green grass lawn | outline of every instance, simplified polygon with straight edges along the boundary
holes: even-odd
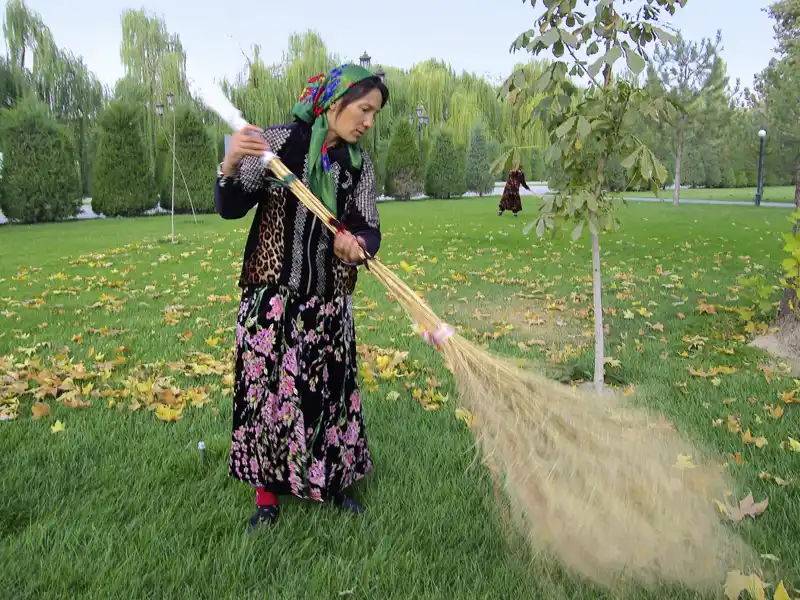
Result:
[[[0,597],[12,599],[204,598],[423,599],[608,598],[606,592],[535,560],[505,531],[495,509],[490,477],[474,461],[471,432],[455,415],[452,381],[437,355],[411,334],[410,325],[368,273],[362,274],[354,304],[366,362],[374,361],[375,348],[409,351],[399,378],[374,378],[365,367],[365,413],[377,472],[357,490],[370,513],[359,521],[311,503],[287,502],[278,529],[247,538],[244,525],[254,506],[252,489],[226,477],[231,413],[229,362],[237,300],[235,280],[250,218],[235,222],[207,216],[176,219],[179,244],[168,244],[169,218],[84,221],[56,225],[0,227],[0,390],[30,370],[30,389],[11,388],[18,399],[17,419],[0,424]],[[609,379],[658,409],[680,429],[718,450],[742,487],[770,504],[764,515],[735,525],[761,554],[774,555],[764,576],[770,583],[783,579],[789,589],[800,585],[800,497],[795,479],[800,457],[780,445],[790,437],[800,439],[799,407],[783,403],[779,395],[796,387],[767,357],[749,348],[738,317],[722,308],[738,305],[737,275],[777,271],[787,210],[636,204],[623,210],[624,230],[603,238],[604,285],[608,327]],[[384,244],[380,257],[429,299],[438,312],[496,351],[534,359],[575,378],[592,376],[589,242],[541,241],[521,235],[527,218],[496,217],[496,198],[382,204]],[[175,406],[177,390],[187,403],[177,423],[156,418],[155,398]],[[633,590],[626,598],[698,598],[683,589]],[[762,448],[744,443],[737,424],[769,442]],[[50,416],[31,418],[37,390]],[[709,378],[690,374],[724,366],[736,368]],[[716,314],[702,314],[699,305],[716,305]],[[197,451],[200,439],[208,446],[204,461]],[[80,364],[97,376],[81,379]],[[51,433],[57,419],[66,430]]]
[[[685,188],[681,190],[681,199],[696,199],[722,201],[753,202],[756,194],[756,187],[751,188],[697,189]],[[795,186],[773,186],[764,188],[762,202],[794,203]],[[652,192],[625,192],[625,197],[654,197]],[[672,201],[673,190],[666,190],[661,193],[667,201]]]

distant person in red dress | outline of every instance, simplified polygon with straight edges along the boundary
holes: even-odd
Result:
[[[515,217],[518,216],[518,212],[522,210],[521,200],[519,190],[521,184],[527,191],[531,191],[525,180],[524,173],[521,168],[517,166],[509,172],[509,176],[500,202],[498,216],[502,216],[504,211],[511,211]]]

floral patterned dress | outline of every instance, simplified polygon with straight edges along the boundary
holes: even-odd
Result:
[[[234,179],[219,177],[215,191],[217,210],[225,218],[241,218],[254,206],[258,206],[246,247],[240,282],[242,293],[236,328],[234,407],[229,476],[276,494],[326,501],[374,470],[368,446],[357,379],[357,356],[351,297],[357,279],[357,267],[343,263],[333,255],[333,239],[326,228],[283,187],[269,187],[263,168],[257,159],[244,158]],[[359,171],[349,166],[346,150],[339,152],[330,151],[337,198],[337,216],[351,232],[364,238],[369,253],[375,255],[381,242],[376,203],[374,169],[365,153]],[[310,127],[301,122],[267,129],[263,135],[284,163],[307,182]]]
[[[507,181],[499,207],[499,213],[501,216],[503,212],[508,210],[516,214],[522,210],[521,198],[519,191],[520,185],[530,190],[524,178],[524,172],[520,169],[516,169],[509,172],[509,177]]]

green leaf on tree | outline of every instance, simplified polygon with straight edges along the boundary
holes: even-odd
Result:
[[[636,75],[640,74],[644,69],[646,65],[645,61],[638,53],[633,50],[628,50],[626,53],[627,64],[629,69]]]
[[[585,221],[580,221],[577,226],[573,229],[571,236],[572,240],[575,241],[580,238]]]

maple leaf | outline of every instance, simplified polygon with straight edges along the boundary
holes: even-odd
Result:
[[[726,516],[731,520],[735,522],[741,522],[747,515],[754,519],[765,511],[768,506],[768,498],[765,498],[763,501],[756,503],[751,493],[746,496],[746,497],[739,501],[738,505],[732,506],[726,502],[724,503],[714,500],[721,513]]]
[[[33,404],[31,408],[32,412],[32,418],[35,420],[39,420],[50,415],[50,408],[49,404],[45,403],[38,402]]]
[[[680,454],[673,468],[677,468],[681,470],[692,469],[696,468],[696,465],[693,463],[691,455]]]
[[[782,447],[784,447],[784,444],[788,445],[788,446],[791,451],[796,452],[800,452],[800,442],[790,437],[788,439],[788,444],[786,442],[782,442]]]
[[[663,333],[664,331],[664,326],[662,323],[648,324],[652,330],[658,331]]]
[[[176,422],[182,418],[182,413],[183,409],[179,407],[174,409],[164,404],[157,404],[155,411],[156,418],[165,422]]]
[[[757,575],[751,575],[745,576],[739,570],[728,572],[724,586],[724,592],[728,600],[739,600],[741,593],[745,591],[749,593],[752,600],[766,600],[766,595],[764,587],[764,583]]]
[[[396,391],[391,391],[387,393],[386,400],[390,402],[392,402],[396,401],[400,398],[400,394]]]
[[[776,588],[773,596],[773,600],[791,600],[791,599],[782,581],[780,581]]]
[[[55,434],[57,433],[64,432],[66,429],[65,425],[62,421],[58,420],[51,426],[51,433]]]
[[[768,444],[768,440],[764,437],[760,437],[754,438],[751,434],[748,428],[742,435],[742,439],[744,443],[750,445],[754,445],[760,449]]]
[[[467,427],[470,428],[474,425],[474,416],[468,411],[461,408],[455,409],[455,414],[456,418],[464,422]]]
[[[727,419],[727,424],[728,430],[732,433],[739,433],[741,430],[741,422],[739,417],[735,415],[729,415]]]
[[[718,314],[714,305],[706,304],[698,304],[697,311],[701,314],[714,315]]]

